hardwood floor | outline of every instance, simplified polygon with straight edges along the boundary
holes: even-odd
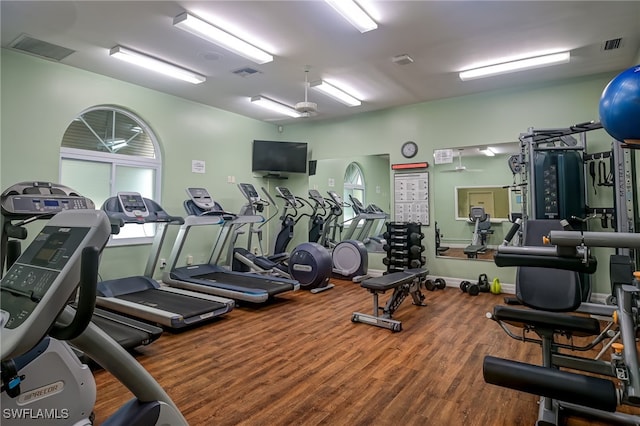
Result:
[[[503,300],[502,296],[487,294],[471,297],[454,288],[425,292],[427,307],[413,306],[408,296],[393,317],[403,322],[403,331],[398,333],[364,324],[354,324],[350,320],[353,311],[368,313],[372,310],[371,295],[358,285],[345,281],[334,281],[336,288],[317,294],[301,291],[285,295],[269,306],[239,307],[222,318],[200,327],[174,334],[165,332],[159,340],[140,350],[137,359],[158,381],[173,399],[191,425],[520,425],[534,425],[537,417],[537,397],[484,383],[482,375],[482,358],[488,354],[538,364],[541,350],[537,345],[518,342],[510,338],[493,322],[483,315]],[[98,398],[95,410],[97,425],[130,398],[131,394],[106,371],[96,371]],[[572,417],[568,425],[597,425],[601,424]],[[389,294],[381,296],[381,303],[385,303]]]

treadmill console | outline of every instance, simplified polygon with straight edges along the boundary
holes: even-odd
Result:
[[[108,218],[101,210],[64,211],[54,216],[7,272],[0,282],[0,303],[2,323],[0,329],[0,335],[2,342],[2,360],[26,352],[38,343],[48,331],[79,284],[81,252],[84,247],[91,246],[102,249],[108,240],[111,228]]]
[[[308,193],[310,198],[314,200],[319,206],[324,206],[324,200],[322,196],[318,190],[314,189],[310,189]]]
[[[188,195],[195,205],[200,208],[204,210],[210,210],[217,206],[206,189],[202,188],[187,188],[186,190]]]
[[[296,207],[296,200],[295,196],[291,193],[289,189],[285,187],[281,187],[277,186],[275,188],[278,193],[286,202],[292,206]]]
[[[349,194],[349,198],[351,202],[352,206],[356,212],[357,213],[365,213],[366,211],[365,207],[364,206],[360,200],[356,198]]]
[[[135,218],[145,217],[149,216],[149,211],[143,198],[139,193],[131,192],[118,192],[117,195],[118,201],[121,207],[122,212],[128,217]]]

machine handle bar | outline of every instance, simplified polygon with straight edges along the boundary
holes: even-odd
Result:
[[[73,319],[69,324],[62,326],[55,324],[49,334],[53,337],[59,340],[71,340],[79,336],[84,331],[91,321],[95,305],[98,276],[99,256],[100,253],[98,247],[85,247],[82,252],[78,303],[76,313]]]

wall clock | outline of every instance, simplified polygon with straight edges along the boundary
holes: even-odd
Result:
[[[414,157],[417,153],[418,151],[418,147],[416,143],[412,141],[407,141],[402,145],[401,150],[401,154],[406,158],[410,158]]]

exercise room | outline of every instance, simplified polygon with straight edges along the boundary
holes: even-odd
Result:
[[[5,1],[0,2],[0,209],[0,404],[2,425],[470,425],[640,425],[640,195],[640,1],[416,1],[392,0],[194,1]]]

